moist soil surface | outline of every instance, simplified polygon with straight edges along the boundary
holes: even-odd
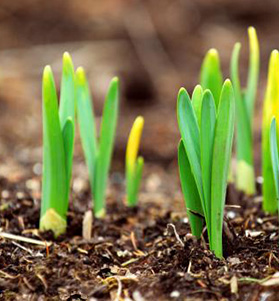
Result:
[[[68,224],[67,233],[55,239],[51,232],[42,233],[38,231],[40,195],[34,195],[29,181],[12,182],[4,178],[0,181],[2,192],[0,212],[1,231],[35,239],[46,244],[38,245],[27,243],[14,239],[0,237],[0,300],[133,300],[137,301],[148,300],[279,300],[279,277],[276,273],[279,268],[278,245],[278,226],[277,217],[264,214],[261,209],[261,197],[248,198],[236,192],[231,186],[228,192],[223,235],[224,247],[224,259],[217,259],[209,249],[205,230],[202,238],[198,241],[192,236],[185,211],[182,206],[179,211],[171,210],[165,206],[163,194],[156,202],[144,201],[136,208],[127,208],[118,197],[117,189],[110,193],[108,198],[107,215],[103,220],[95,219],[92,223],[92,238],[84,239],[82,235],[84,214],[90,201],[90,194],[87,188],[73,195],[68,216]],[[46,241],[52,244],[47,246]]]

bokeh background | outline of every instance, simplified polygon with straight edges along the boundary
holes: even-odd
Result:
[[[176,121],[176,96],[179,88],[184,85],[190,93],[199,81],[199,72],[202,60],[207,50],[213,47],[219,50],[224,77],[228,77],[230,57],[234,43],[238,41],[242,43],[240,71],[243,85],[245,85],[247,73],[248,53],[247,26],[256,26],[260,42],[261,58],[261,70],[255,121],[256,127],[255,139],[256,151],[255,155],[259,174],[261,110],[266,82],[268,58],[272,48],[279,48],[279,0],[148,0],[144,1],[112,0],[55,0],[50,1],[40,0],[1,0],[0,7],[0,175],[16,179],[20,178],[23,173],[39,172],[41,159],[41,77],[43,68],[47,63],[52,66],[58,87],[61,75],[62,55],[64,51],[70,51],[76,68],[81,65],[86,69],[93,95],[95,112],[99,123],[105,94],[110,80],[115,75],[119,76],[121,81],[121,103],[116,145],[114,157],[114,169],[123,173],[124,154],[127,137],[134,118],[140,114],[144,116],[146,121],[141,148],[141,152],[148,163],[163,171],[176,170],[176,148],[179,137]],[[76,162],[83,162],[81,148],[77,138],[76,155]]]

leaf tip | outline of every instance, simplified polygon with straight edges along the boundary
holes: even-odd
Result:
[[[210,50],[209,48],[208,55],[212,57],[218,58],[219,55],[217,49],[213,48],[211,48]]]
[[[78,67],[76,71],[76,76],[77,82],[81,84],[82,83],[84,83],[86,78],[85,71],[83,67]]]
[[[64,52],[63,57],[63,72],[71,71],[74,72],[73,64],[71,56],[69,53],[70,52]]]

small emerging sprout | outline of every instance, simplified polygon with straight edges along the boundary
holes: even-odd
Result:
[[[66,217],[68,209],[70,183],[71,181],[72,163],[74,143],[75,98],[74,77],[74,70],[71,58],[69,54],[65,53],[63,57],[63,69],[60,102],[60,107],[58,112],[58,103],[55,85],[53,75],[50,66],[46,66],[43,73],[43,84],[42,88],[43,106],[43,170],[42,193],[42,199],[40,221],[40,230],[52,230],[56,237],[65,232],[67,224]]]
[[[272,165],[270,147],[270,126],[272,118],[274,117],[279,120],[279,60],[279,54],[277,50],[273,50],[270,57],[268,75],[267,86],[265,95],[263,113],[262,136],[262,168],[264,181],[263,184],[263,208],[265,212],[271,213],[275,213],[277,209],[277,201],[275,185],[273,179]],[[277,124],[277,134],[278,132],[278,122]]]
[[[93,111],[91,97],[85,73],[83,68],[79,67],[76,72],[77,108],[78,121],[80,130],[81,140],[88,169],[91,189],[93,195],[94,211],[96,217],[103,217],[105,214],[105,195],[110,165],[112,156],[118,115],[119,91],[118,78],[113,78],[109,86],[108,91],[104,105],[99,139],[97,139],[97,133],[95,123],[95,117]]]
[[[199,238],[201,235],[203,227],[203,221],[205,220],[207,227],[210,249],[213,250],[217,257],[221,258],[223,254],[222,247],[222,232],[224,208],[228,173],[231,156],[235,113],[235,103],[233,89],[230,81],[226,80],[223,85],[220,95],[220,99],[216,102],[212,93],[208,88],[203,92],[202,88],[198,85],[195,89],[191,101],[187,91],[183,88],[179,91],[177,105],[177,115],[179,128],[181,135],[181,140],[178,149],[178,159],[180,178],[188,215],[193,235]]]
[[[127,200],[128,206],[132,207],[136,205],[138,197],[138,193],[141,181],[144,162],[143,156],[137,157],[143,128],[144,124],[144,119],[142,116],[138,116],[134,122],[128,140],[126,152],[126,178]]]

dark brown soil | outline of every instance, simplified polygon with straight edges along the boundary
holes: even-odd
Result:
[[[226,218],[224,230],[224,260],[219,260],[209,251],[205,233],[204,238],[198,241],[191,236],[188,222],[183,207],[180,212],[166,210],[163,197],[160,204],[144,202],[138,208],[128,209],[122,204],[122,200],[116,201],[113,197],[109,196],[108,214],[104,220],[95,220],[93,224],[92,238],[89,242],[82,238],[82,220],[90,199],[88,190],[82,191],[78,196],[73,196],[74,203],[71,207],[68,217],[69,226],[65,235],[55,240],[51,233],[38,233],[39,209],[39,202],[31,196],[35,194],[26,188],[25,182],[15,184],[1,178],[2,195],[0,214],[2,231],[40,240],[53,242],[50,247],[38,246],[14,240],[0,238],[0,292],[1,300],[90,300],[158,300],[278,300],[278,278],[272,277],[279,268],[278,249],[277,216],[268,216],[262,213],[260,198],[246,199],[239,195],[230,187],[228,203],[235,197],[239,204],[226,205]],[[175,230],[179,236],[175,237]]]

